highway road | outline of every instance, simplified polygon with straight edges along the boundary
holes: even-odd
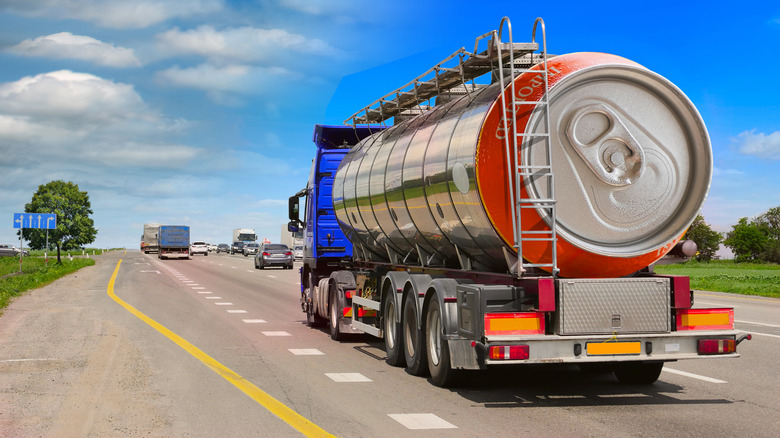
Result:
[[[158,260],[153,256],[132,251],[103,254],[96,265],[16,300],[0,319],[0,436],[162,436],[191,437],[336,435],[344,437],[611,436],[729,436],[774,437],[780,435],[780,380],[777,372],[780,361],[780,300],[704,292],[696,294],[696,306],[735,306],[737,329],[754,334],[752,341],[739,344],[740,358],[689,361],[667,364],[658,382],[650,386],[622,386],[611,374],[589,375],[569,366],[499,368],[486,372],[468,374],[460,387],[444,390],[385,363],[382,343],[368,336],[356,336],[344,342],[332,342],[325,328],[309,328],[300,309],[298,270],[253,269],[252,258],[214,253],[189,260]]]

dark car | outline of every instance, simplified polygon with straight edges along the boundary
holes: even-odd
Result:
[[[218,245],[216,251],[218,253],[223,252],[227,253],[230,252],[230,247],[228,244],[222,243]]]
[[[242,253],[243,251],[244,242],[238,241],[239,242],[234,242],[231,248],[230,253],[231,254]]]
[[[254,259],[255,269],[263,269],[267,266],[281,266],[287,269],[293,269],[293,257],[292,250],[284,244],[262,243]]]

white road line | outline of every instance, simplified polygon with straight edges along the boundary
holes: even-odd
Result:
[[[780,338],[780,336],[776,335],[763,333],[759,332],[751,331],[741,331],[741,330],[738,332],[747,333],[748,333],[752,335],[766,336],[769,337]]]
[[[372,380],[359,373],[325,373],[325,375],[335,382],[339,383],[343,383],[347,382],[349,383],[364,382],[370,382]]]
[[[0,364],[1,363],[26,362],[45,361],[59,361],[62,359],[46,358],[30,358],[28,359],[10,359],[0,360]]]
[[[203,287],[191,287],[191,289],[196,290],[203,290],[207,288]]]
[[[213,292],[209,291],[199,291],[196,293],[201,294],[210,294]]]
[[[712,383],[721,384],[728,382],[721,380],[712,378],[705,376],[700,375],[686,372],[666,367],[665,366],[662,370],[665,372],[676,374],[683,376],[697,379]]]
[[[741,320],[735,320],[734,322],[738,323],[742,323],[746,324],[763,326],[776,328],[780,328],[780,325],[769,324],[763,323],[754,322]]]
[[[231,302],[218,302],[214,304],[220,306],[230,306],[235,305]]]
[[[272,278],[278,278],[274,275],[267,275],[267,277]]]
[[[205,299],[222,299],[222,297],[216,296],[208,296],[210,297],[205,297]]]
[[[247,311],[245,310],[227,310],[228,313],[232,313],[239,314],[247,313]]]
[[[291,334],[287,332],[283,331],[263,331],[262,334],[264,334],[266,336],[291,336]]]
[[[266,323],[266,320],[260,319],[243,319],[242,321],[245,323],[249,324],[253,324]]]
[[[195,283],[194,281],[190,280],[182,280],[183,283]]]
[[[289,349],[290,352],[295,355],[324,355],[324,353],[317,349]]]
[[[400,423],[409,429],[415,430],[436,429],[453,429],[458,427],[430,413],[422,413],[420,414],[387,414],[392,418]]]
[[[237,269],[237,267],[233,266],[230,267],[233,269]]]

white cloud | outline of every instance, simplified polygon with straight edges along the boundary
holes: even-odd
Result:
[[[114,82],[89,74],[62,70],[23,78],[17,81],[0,84],[0,145],[3,149],[3,162],[24,164],[36,162],[41,156],[49,159],[55,166],[81,168],[84,163],[115,167],[123,165],[136,165],[149,168],[157,168],[163,163],[189,161],[200,153],[191,147],[179,145],[164,139],[181,131],[187,121],[166,119],[148,107],[130,85]],[[149,157],[161,157],[160,161]]]
[[[765,159],[780,160],[780,131],[776,131],[770,134],[758,133],[754,130],[741,132],[736,140],[738,142],[740,153],[747,155],[752,155]]]
[[[126,118],[138,112],[148,111],[139,95],[135,92],[132,85],[117,83],[89,74],[75,72],[68,70],[61,70],[22,78],[18,81],[0,84],[0,113],[28,116],[62,122],[69,124],[76,120],[83,124],[102,124],[112,120]]]
[[[141,66],[141,62],[136,57],[132,49],[115,46],[87,36],[75,35],[67,31],[25,40],[18,44],[7,49],[7,51],[20,55],[64,59],[76,59],[112,67],[136,67]]]
[[[257,95],[277,93],[281,90],[285,90],[294,81],[300,81],[304,79],[300,73],[290,71],[280,67],[263,67],[243,65],[232,65],[218,66],[206,63],[194,67],[186,68],[175,66],[157,73],[157,79],[164,85],[202,90],[208,92],[209,97],[216,102],[232,106],[243,104],[236,96],[241,95]]]
[[[330,56],[339,52],[321,39],[308,39],[302,35],[290,33],[281,29],[263,29],[252,27],[229,28],[224,30],[216,30],[213,26],[203,25],[198,28],[184,31],[176,28],[157,35],[158,43],[162,51],[171,55],[196,55],[225,63],[242,63],[255,62],[263,60],[274,60],[281,56],[286,56],[292,52],[296,54],[305,54]]]
[[[23,15],[39,17],[52,17],[58,19],[66,18],[92,22],[104,27],[117,28],[144,28],[174,18],[211,13],[224,9],[224,0],[67,0],[4,0],[2,7],[7,10]]]

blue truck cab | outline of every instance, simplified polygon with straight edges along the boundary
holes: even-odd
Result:
[[[301,300],[303,311],[307,313],[310,321],[317,319],[316,312],[323,313],[332,299],[329,294],[316,289],[321,279],[327,279],[331,272],[340,269],[352,259],[353,246],[338,224],[333,205],[333,180],[340,163],[352,147],[368,136],[383,128],[374,126],[337,126],[316,124],[314,130],[313,139],[317,152],[312,164],[308,182],[305,188],[289,198],[289,216],[288,231],[295,233],[303,229],[304,248],[303,253],[303,265],[301,269]],[[300,198],[304,198],[303,218],[300,217]],[[342,307],[346,305],[341,296],[338,306]]]

